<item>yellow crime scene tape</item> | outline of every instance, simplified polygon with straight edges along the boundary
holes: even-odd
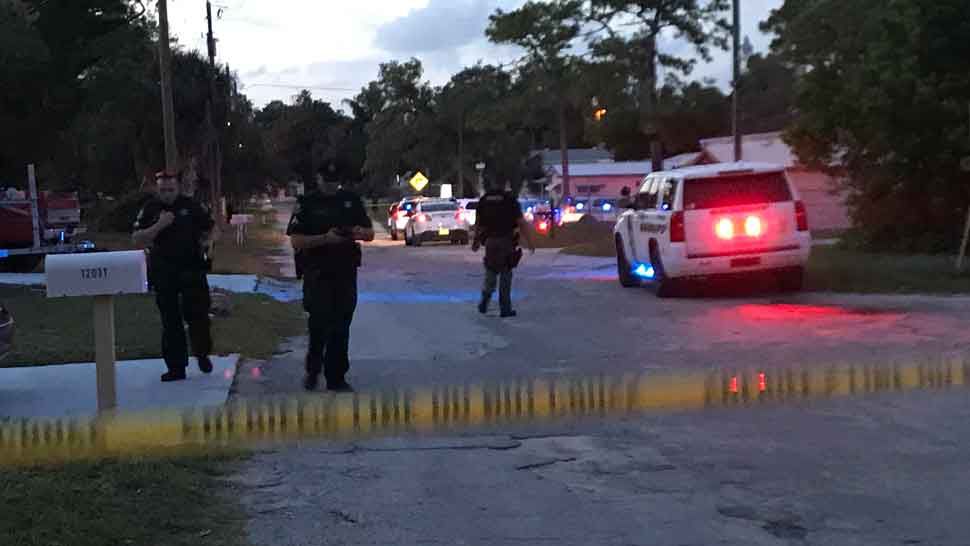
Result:
[[[451,431],[482,426],[633,414],[647,411],[686,410],[766,404],[919,389],[941,389],[970,384],[970,363],[958,360],[929,363],[885,365],[828,365],[737,371],[731,369],[679,374],[644,373],[586,378],[535,378],[479,385],[464,385],[371,393],[306,395],[284,398],[239,399],[222,406],[180,411],[126,414],[70,419],[22,419],[0,423],[0,465],[26,465],[108,457],[187,452],[198,449],[251,446],[263,443],[313,439],[349,440],[376,436]]]

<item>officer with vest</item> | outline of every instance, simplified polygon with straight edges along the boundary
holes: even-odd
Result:
[[[344,189],[336,181],[320,178],[319,191],[309,192],[299,200],[287,228],[295,252],[299,253],[303,278],[303,305],[308,314],[309,345],[305,360],[306,372],[304,388],[311,391],[317,388],[320,372],[324,373],[328,390],[343,392],[352,390],[345,378],[350,366],[348,353],[350,329],[357,303],[357,269],[361,264],[361,250],[357,241],[373,241],[375,232],[359,195]]]
[[[518,246],[520,235],[525,238],[532,253],[536,252],[530,227],[525,221],[519,203],[513,194],[502,186],[491,181],[487,190],[479,200],[476,215],[475,237],[472,250],[476,252],[483,244],[485,248],[485,279],[478,308],[479,312],[483,314],[487,313],[490,301],[498,283],[500,310],[500,316],[504,318],[516,316],[516,311],[512,309],[511,290],[513,271],[521,257],[521,250]]]
[[[184,323],[188,324],[192,350],[202,373],[211,373],[213,368],[209,356],[212,346],[209,317],[210,303],[209,288],[206,277],[206,261],[204,251],[214,224],[209,214],[192,199],[182,194],[177,173],[161,172],[156,175],[157,196],[150,199],[140,211],[134,225],[133,241],[137,244],[150,247],[149,261],[156,301],[162,319],[162,352],[168,371],[160,377],[163,382],[185,380],[188,363],[188,352]]]

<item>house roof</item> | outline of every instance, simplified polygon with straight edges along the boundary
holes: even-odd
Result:
[[[599,148],[591,148],[587,149],[568,149],[568,157],[570,164],[576,164],[602,162],[612,162],[614,158],[612,153],[608,150]],[[543,166],[549,166],[561,164],[561,155],[559,150],[546,149],[532,152],[531,157],[540,157]]]
[[[665,159],[663,166],[665,170],[674,169],[678,169],[686,166],[695,165],[704,156],[703,152],[695,152],[691,153],[685,153],[670,157]]]
[[[747,161],[777,164],[789,169],[797,164],[797,160],[790,147],[783,141],[781,132],[742,135],[742,158]],[[700,141],[701,148],[717,162],[726,163],[734,160],[734,144],[733,137],[721,137],[719,138],[704,139]]]
[[[569,168],[569,173],[571,177],[617,176],[644,176],[652,170],[650,161],[638,161],[634,162],[614,162],[596,163],[574,164],[570,163]],[[553,176],[562,176],[562,170],[561,165],[552,165],[547,168]]]

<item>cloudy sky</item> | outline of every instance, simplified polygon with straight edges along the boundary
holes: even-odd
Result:
[[[436,85],[445,83],[453,73],[480,60],[489,63],[507,62],[518,56],[514,49],[492,45],[483,37],[489,15],[497,8],[508,10],[523,4],[525,0],[212,0],[215,11],[219,16],[213,24],[218,43],[217,56],[240,75],[246,94],[259,106],[275,99],[288,100],[302,88],[310,87],[314,95],[338,105],[376,77],[379,63],[394,59],[420,58],[424,65],[427,79]],[[184,47],[205,51],[205,0],[169,0],[170,21],[173,34]],[[742,0],[742,29],[758,51],[766,50],[771,37],[760,34],[756,26],[783,0]],[[699,65],[691,77],[698,78],[712,77],[724,85],[730,78],[730,55],[719,51],[711,64]],[[669,50],[681,49],[677,43],[666,45]]]

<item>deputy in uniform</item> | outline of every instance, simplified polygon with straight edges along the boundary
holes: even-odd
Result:
[[[618,206],[621,211],[633,207],[633,201],[631,197],[631,190],[629,186],[624,186],[621,190],[621,196],[618,202]]]
[[[373,241],[375,231],[358,194],[342,189],[337,182],[320,179],[318,192],[308,192],[298,203],[287,228],[295,252],[299,253],[303,278],[303,305],[308,314],[309,346],[305,361],[306,371],[303,388],[311,391],[317,388],[319,375],[322,369],[329,390],[341,392],[352,390],[345,377],[350,365],[348,356],[350,329],[357,302],[357,269],[361,263],[361,250],[357,241]]]
[[[516,311],[512,309],[511,298],[511,289],[513,270],[517,265],[521,252],[518,246],[520,234],[525,239],[532,253],[535,252],[530,226],[524,220],[520,205],[514,195],[498,184],[492,183],[486,192],[480,198],[476,214],[475,238],[472,248],[476,253],[483,244],[485,248],[485,279],[478,309],[481,314],[487,313],[489,304],[498,283],[499,291],[500,316],[504,318],[516,316]]]
[[[157,175],[157,196],[146,203],[141,210],[134,225],[133,238],[136,244],[150,246],[150,266],[157,304],[162,320],[162,352],[168,371],[160,377],[163,382],[185,380],[188,363],[188,353],[183,322],[188,323],[192,349],[202,373],[211,373],[213,367],[209,357],[212,345],[209,317],[210,300],[204,251],[213,226],[212,218],[192,199],[182,195],[177,174],[162,172]]]

